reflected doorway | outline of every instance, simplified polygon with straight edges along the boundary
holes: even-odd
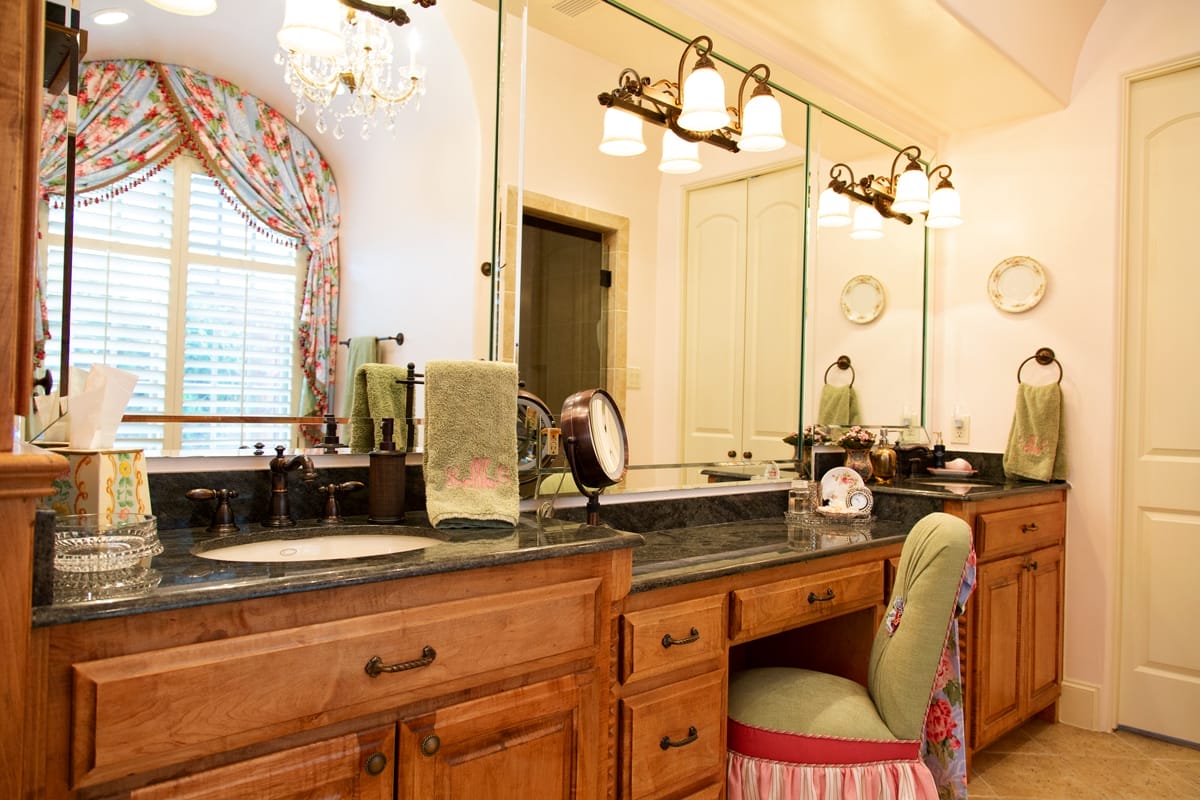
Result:
[[[608,296],[613,274],[605,267],[601,232],[533,215],[526,211],[522,220],[521,287],[521,304],[518,358],[519,373],[525,389],[541,398],[555,414],[568,396],[580,389],[606,387]]]
[[[517,351],[526,345],[523,336],[518,349],[516,324],[516,288],[519,282],[524,287],[525,280],[518,255],[518,243],[525,235],[524,220],[529,217],[557,222],[569,227],[598,234],[600,238],[601,266],[611,274],[611,286],[604,290],[602,310],[603,332],[602,368],[593,383],[575,386],[571,391],[604,387],[625,412],[627,380],[627,327],[630,220],[625,217],[562,199],[529,191],[519,192],[514,185],[507,188],[504,217],[509,221],[505,226],[503,256],[498,293],[498,312],[499,360],[516,361],[524,380],[524,372]],[[556,420],[561,412],[561,400],[542,397]],[[525,323],[526,307],[521,305],[522,329]],[[534,394],[539,393],[531,386],[527,389]],[[516,264],[516,269],[504,267]],[[522,240],[520,250],[526,249]]]

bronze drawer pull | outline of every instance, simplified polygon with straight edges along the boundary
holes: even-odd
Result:
[[[1030,523],[1028,524],[1022,525],[1021,529],[1023,533],[1036,533],[1039,529],[1037,523]]]
[[[378,752],[373,754],[367,759],[365,767],[366,772],[373,776],[381,774],[387,765],[387,757]]]
[[[1035,560],[1026,565],[1025,569],[1030,570],[1038,570],[1038,562]]]
[[[668,736],[664,735],[661,739],[659,745],[662,750],[666,750],[673,747],[683,747],[696,741],[698,737],[698,733],[696,727],[690,726],[688,730],[688,736],[677,741],[672,741]]]
[[[436,657],[436,651],[427,644],[422,651],[421,657],[408,661],[390,665],[385,665],[381,656],[374,656],[367,662],[364,668],[367,674],[373,678],[383,673],[392,673],[406,671],[427,666],[433,663]]]
[[[816,595],[815,592],[810,592],[807,599],[810,604],[817,602],[825,602],[835,599],[835,593],[831,586],[830,588],[828,588],[823,596]]]
[[[430,734],[423,738],[420,744],[420,749],[423,755],[428,756],[432,756],[438,753],[441,744],[440,737],[435,734]]]
[[[664,635],[661,641],[664,648],[668,648],[674,645],[680,645],[689,644],[695,642],[700,638],[700,634],[697,628],[692,627],[688,636],[680,639],[675,639],[668,633]]]

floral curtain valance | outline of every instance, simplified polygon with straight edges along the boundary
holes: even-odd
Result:
[[[326,414],[331,407],[337,329],[339,201],[331,170],[309,138],[272,108],[223,79],[185,67],[131,59],[86,62],[80,82],[75,178],[79,202],[115,193],[148,178],[185,146],[200,158],[223,191],[229,191],[254,217],[256,227],[299,239],[311,250],[297,331],[307,399],[302,414]],[[43,198],[63,195],[66,181],[66,97],[57,97],[45,108],[39,175]]]

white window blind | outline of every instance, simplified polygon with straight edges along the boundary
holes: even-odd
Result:
[[[136,373],[140,378],[128,411],[142,413],[275,416],[293,414],[298,385],[295,347],[299,288],[304,262],[293,245],[255,230],[244,210],[230,202],[193,158],[180,157],[171,166],[117,197],[76,209],[74,262],[72,274],[71,365],[85,368],[101,363]],[[181,424],[123,423],[116,446],[191,452],[234,449],[260,442],[268,446],[292,443],[292,426],[269,424]],[[54,369],[59,362],[62,285],[62,209],[52,213],[48,244],[48,306],[53,336],[47,347],[47,363]]]

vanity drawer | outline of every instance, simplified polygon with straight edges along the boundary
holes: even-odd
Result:
[[[545,666],[593,655],[597,642],[597,594],[602,582],[596,577],[544,587],[412,608],[75,664],[73,668],[72,784],[82,786],[283,736],[310,727],[394,707],[518,675],[532,662]],[[404,668],[371,676],[366,667],[378,657],[382,665]]]
[[[809,576],[784,580],[757,586],[733,590],[731,594],[731,636],[735,641],[751,639],[886,602],[884,595],[883,562],[826,571]]]
[[[626,682],[712,659],[720,658],[724,651],[725,627],[725,594],[693,600],[621,615],[621,681]]]
[[[725,760],[725,721],[723,703],[725,671],[720,670],[621,699],[620,707],[622,767],[620,796],[636,800],[674,796],[691,786],[698,788],[711,784],[723,772]]]
[[[1002,511],[983,513],[978,516],[976,526],[977,534],[976,549],[978,558],[988,558],[1030,550],[1061,541],[1065,533],[1065,503],[1058,502]]]

